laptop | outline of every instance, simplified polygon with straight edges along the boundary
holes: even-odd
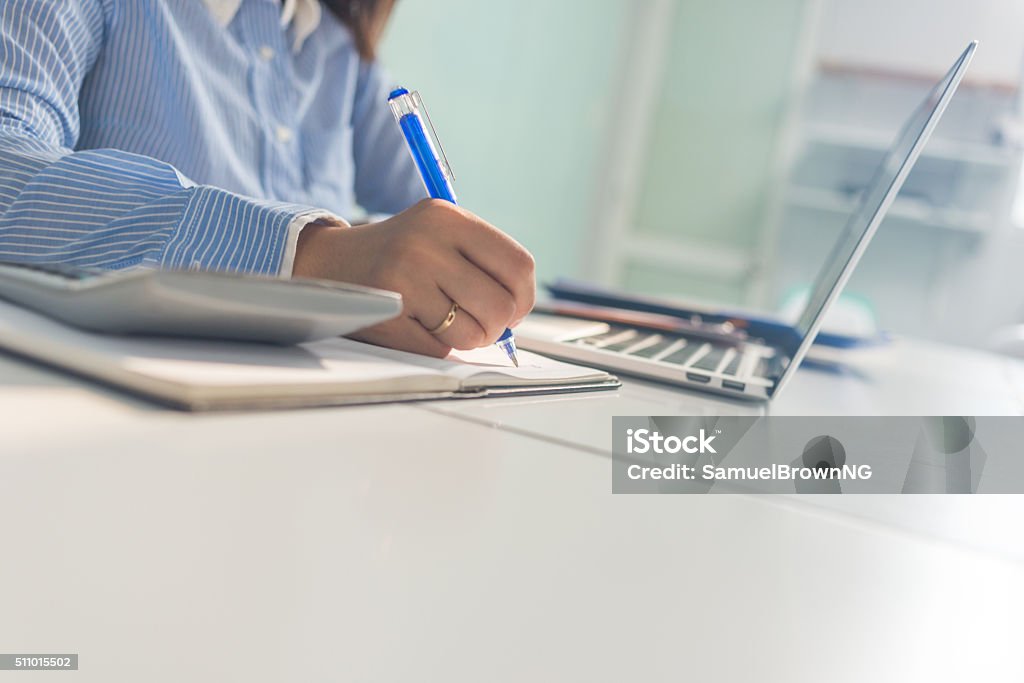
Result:
[[[604,304],[582,317],[534,312],[516,329],[517,345],[547,355],[641,377],[745,399],[768,400],[778,395],[794,374],[814,340],[826,314],[836,300],[886,214],[957,89],[978,45],[975,40],[968,46],[903,127],[859,199],[858,204],[820,270],[805,307],[795,325],[765,324],[763,319],[734,316],[717,320],[696,309],[674,307],[637,325],[637,310],[652,310],[627,296],[592,296],[590,302]],[[619,316],[610,306],[635,313]],[[575,300],[587,300],[586,292]]]

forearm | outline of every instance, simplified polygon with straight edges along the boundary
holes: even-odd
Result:
[[[102,47],[108,14],[99,0],[9,0],[0,9],[0,81],[0,258],[71,261],[79,264],[115,268],[144,264],[165,267],[243,270],[271,274],[287,270],[287,250],[292,229],[311,208],[244,197],[213,187],[193,184],[172,166],[159,160],[114,149],[75,151],[79,133],[78,95],[83,82]]]
[[[152,159],[115,150],[99,150],[71,153],[27,136],[6,134],[0,135],[0,253],[0,258],[73,262],[83,265],[120,268],[141,264],[169,268],[194,268],[280,274],[283,265],[290,272],[286,253],[293,224],[302,224],[304,215],[324,216],[313,208],[243,197],[214,187],[192,185],[171,166]]]

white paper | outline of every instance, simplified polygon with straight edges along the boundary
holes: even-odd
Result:
[[[339,343],[350,349],[378,356],[384,356],[406,364],[431,369],[460,379],[466,388],[500,384],[509,386],[576,382],[607,378],[606,372],[559,361],[520,349],[517,355],[521,366],[516,368],[501,348],[493,345],[469,351],[454,351],[444,360],[372,346],[349,340],[332,340],[330,344]]]

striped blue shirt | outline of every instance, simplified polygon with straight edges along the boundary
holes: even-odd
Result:
[[[227,22],[218,19],[207,0],[0,0],[0,260],[58,261],[111,268],[136,266],[248,271],[269,274],[290,274],[289,249],[303,223],[326,212],[346,218],[358,211],[398,213],[425,194],[385,100],[389,84],[379,66],[361,61],[348,30],[327,10],[309,35],[294,35],[302,27],[283,26],[279,0],[241,0]]]

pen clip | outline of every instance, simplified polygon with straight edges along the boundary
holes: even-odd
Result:
[[[413,91],[410,95],[413,100],[413,104],[416,109],[423,112],[430,130],[430,135],[433,143],[439,152],[441,157],[440,161],[442,169],[451,182],[455,180],[455,176],[433,124],[428,112],[418,91]]]

